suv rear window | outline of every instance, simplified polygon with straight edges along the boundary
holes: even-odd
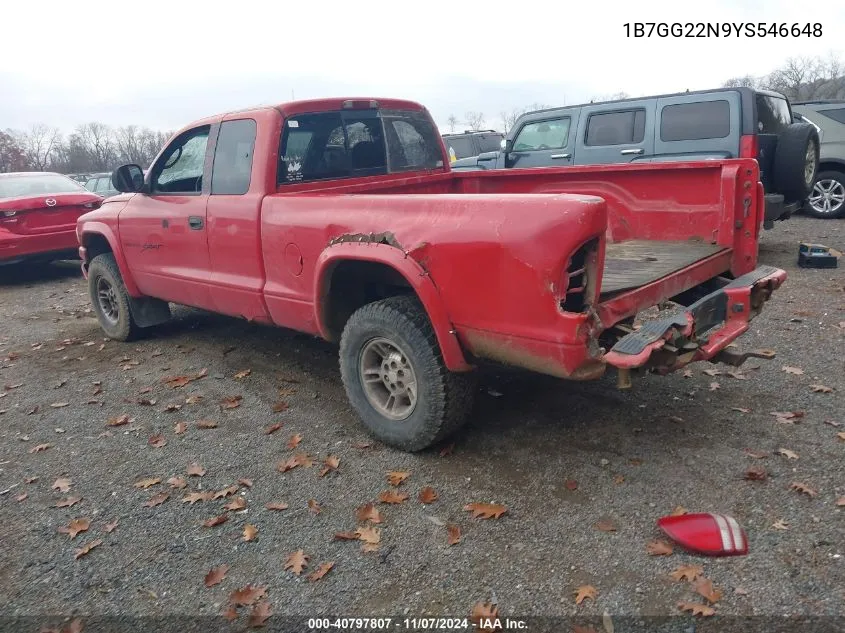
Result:
[[[465,136],[461,137],[446,137],[443,139],[447,149],[451,147],[457,159],[471,157],[476,155],[474,144],[471,137]]]
[[[639,143],[643,141],[645,130],[645,109],[609,112],[590,115],[588,122],[585,143],[588,146],[619,145],[624,144]]]
[[[785,98],[771,96],[758,93],[756,95],[757,115],[758,119],[757,128],[758,133],[767,134],[778,134],[784,128],[792,123],[792,119],[788,103]]]
[[[715,100],[664,106],[661,112],[660,137],[661,141],[673,141],[696,140],[727,137],[730,133],[730,108],[728,100]]]
[[[475,137],[481,152],[487,152],[498,151],[501,147],[501,139],[504,137],[500,134],[480,134]]]

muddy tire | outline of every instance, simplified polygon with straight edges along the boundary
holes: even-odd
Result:
[[[97,256],[91,261],[88,271],[88,280],[89,292],[93,307],[101,327],[109,338],[121,341],[128,341],[138,337],[141,330],[136,324],[131,312],[130,300],[114,257],[111,253],[105,253]]]
[[[420,451],[443,440],[462,426],[471,410],[476,382],[474,373],[452,373],[446,368],[432,327],[421,303],[414,296],[397,296],[366,305],[352,314],[345,326],[340,343],[340,367],[343,383],[350,402],[371,434],[381,442],[404,451]]]
[[[810,194],[814,184],[819,162],[819,139],[818,134],[813,126],[807,123],[796,123],[787,126],[779,136],[773,162],[773,182],[777,193],[783,194],[787,202],[804,201]]]

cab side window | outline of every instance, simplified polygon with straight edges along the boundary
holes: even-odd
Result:
[[[593,146],[620,145],[624,144],[641,143],[645,135],[645,109],[636,109],[634,110],[606,112],[590,115],[587,126],[585,145]]]
[[[561,118],[527,123],[522,127],[513,143],[513,150],[518,152],[565,148],[568,142],[570,126],[570,116]]]
[[[203,126],[187,131],[175,139],[167,148],[154,168],[151,181],[153,193],[199,193],[202,189],[202,180],[209,134],[210,126]]]
[[[243,120],[224,121],[221,125],[216,146],[212,172],[211,195],[241,195],[247,193],[250,184],[256,133],[256,122],[252,119],[241,119]]]

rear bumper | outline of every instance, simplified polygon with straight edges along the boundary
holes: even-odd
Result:
[[[48,258],[54,255],[61,256],[73,256],[77,249],[78,244],[76,235],[74,230],[41,234],[23,235],[0,229],[0,264],[8,264],[33,258]]]
[[[648,368],[664,374],[678,369],[692,362],[713,359],[748,329],[748,324],[761,310],[773,291],[787,279],[786,271],[769,266],[762,266],[732,281],[725,280],[724,285],[689,306],[670,315],[649,321],[639,329],[619,339],[604,357],[605,362],[621,369]]]
[[[773,223],[778,220],[786,220],[800,208],[801,204],[796,202],[786,203],[783,195],[777,194],[765,194],[764,228],[769,229],[773,228]]]

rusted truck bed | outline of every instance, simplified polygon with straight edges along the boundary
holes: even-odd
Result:
[[[627,241],[607,244],[601,287],[602,296],[621,291],[639,287],[658,280],[695,263],[718,253],[731,250],[717,244],[711,244],[698,241],[674,241],[631,240]]]

